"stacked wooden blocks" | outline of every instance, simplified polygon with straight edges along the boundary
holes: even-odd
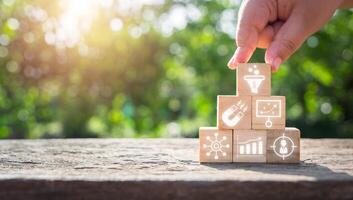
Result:
[[[265,64],[240,64],[237,68],[237,95],[219,95],[217,101],[217,127],[200,127],[199,131],[200,151],[200,162],[222,162],[277,163],[298,163],[300,160],[300,131],[295,128],[285,128],[285,121],[286,117],[285,108],[285,96],[271,96],[271,69],[269,65]]]

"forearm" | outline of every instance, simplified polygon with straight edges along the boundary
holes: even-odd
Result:
[[[353,0],[343,0],[343,1],[340,6],[339,8],[352,8],[353,6]]]

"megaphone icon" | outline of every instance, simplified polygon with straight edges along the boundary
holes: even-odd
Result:
[[[235,105],[233,105],[224,111],[222,115],[222,120],[227,126],[232,127],[233,127],[238,124],[240,120],[244,117],[244,113],[246,112],[248,107],[241,101],[240,101]]]

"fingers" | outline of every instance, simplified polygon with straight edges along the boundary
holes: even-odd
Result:
[[[259,40],[260,32],[263,32],[263,38],[265,38],[261,43],[261,45],[266,45],[268,42],[266,38],[273,37],[272,31],[271,29],[263,30],[269,21],[275,20],[277,7],[275,3],[271,0],[249,0],[243,2],[240,9],[238,19],[236,38],[237,48],[232,58],[228,63],[229,68],[233,69],[240,63],[246,63],[250,58],[255,50]]]
[[[284,61],[290,56],[300,47],[307,37],[319,30],[330,18],[333,14],[339,5],[339,1],[332,1],[328,0],[324,1],[320,1],[309,3],[305,0],[298,0],[288,18],[284,24],[280,26],[278,31],[275,35],[273,40],[267,49],[265,56],[265,61],[272,66],[272,70],[276,72],[279,68],[279,65]],[[318,8],[318,2],[321,5]]]
[[[244,63],[248,62],[256,47],[257,42],[258,38],[258,34],[257,31],[253,30],[249,32],[249,34],[246,39],[246,43],[245,41],[243,45],[238,46],[232,58],[228,63],[228,66],[232,69],[233,69],[240,63]]]
[[[343,1],[339,6],[339,8],[343,9],[344,8],[352,8],[353,6],[353,0],[343,0]]]
[[[259,48],[267,48],[272,40],[273,40],[273,38],[275,34],[274,35],[274,30],[272,26],[273,25],[269,25],[265,27],[263,31],[261,31],[258,37],[257,46]]]
[[[278,71],[280,64],[284,61],[298,49],[304,41],[308,35],[305,29],[305,24],[303,19],[299,16],[292,16],[282,25],[277,25],[279,29],[275,36],[273,41],[268,47],[265,55],[265,59],[266,63],[270,64],[272,68],[272,71]]]
[[[265,28],[259,35],[257,46],[259,48],[268,48],[268,47],[273,40],[274,37],[277,33],[283,24],[283,22],[282,21],[278,21],[270,25],[267,25]]]

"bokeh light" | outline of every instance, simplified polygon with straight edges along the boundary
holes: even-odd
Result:
[[[216,0],[212,1],[186,0],[52,0],[2,0],[0,7],[0,138],[108,137],[196,137],[199,126],[215,126],[216,110],[216,96],[220,94],[235,94],[235,73],[225,66],[235,49],[234,38],[240,0]],[[352,10],[343,10],[337,12],[330,23],[306,41],[300,50],[272,76],[273,95],[285,95],[287,99],[287,126],[294,126],[300,128],[304,137],[353,137],[353,93],[352,84],[353,70],[351,63],[353,56],[352,42],[353,20]],[[263,62],[264,50],[257,50],[251,62]]]

